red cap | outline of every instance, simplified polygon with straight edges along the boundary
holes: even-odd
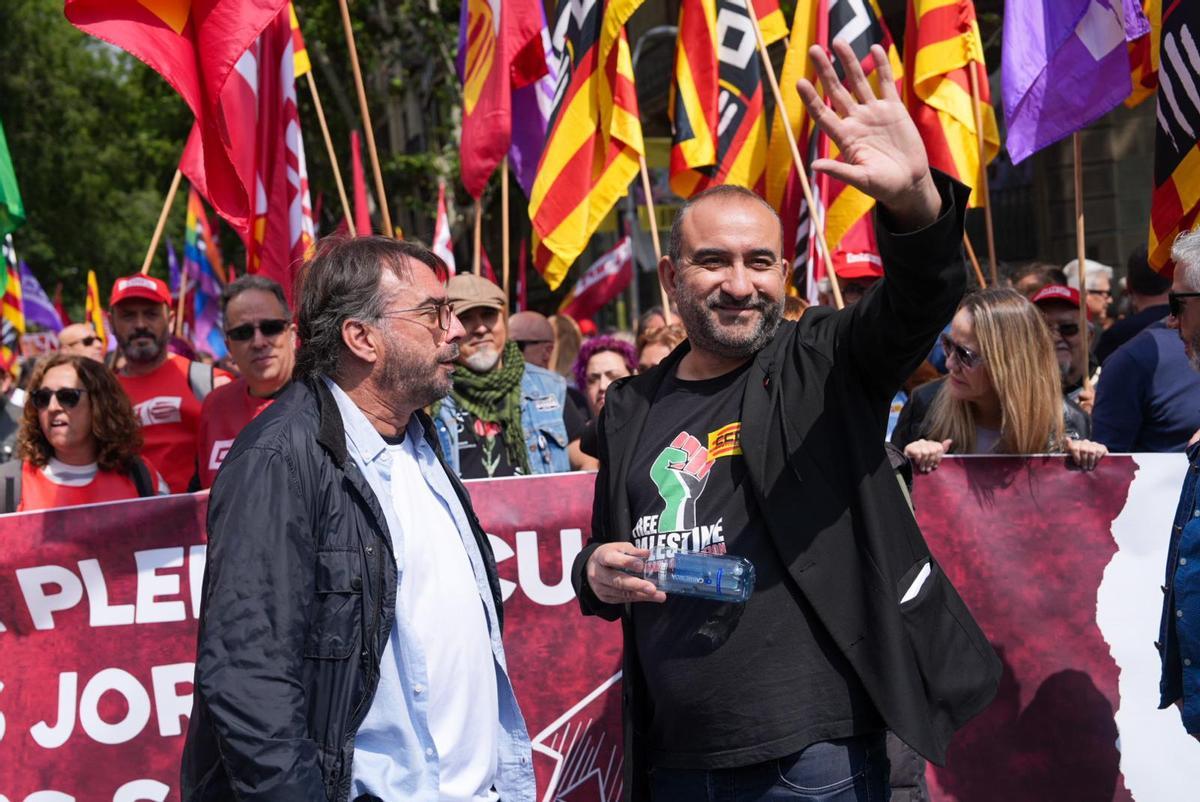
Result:
[[[1046,302],[1063,302],[1078,309],[1080,305],[1079,291],[1073,288],[1060,285],[1048,285],[1037,292],[1031,299],[1032,303],[1039,304]]]
[[[151,276],[140,274],[120,278],[114,283],[110,297],[110,307],[129,299],[137,298],[170,305],[172,300],[166,283],[159,279]]]
[[[866,251],[862,252],[847,252],[839,249],[834,252],[832,259],[834,269],[839,279],[847,280],[870,279],[882,278],[883,274],[882,260],[877,254]]]

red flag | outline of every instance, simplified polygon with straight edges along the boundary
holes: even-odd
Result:
[[[353,130],[351,134],[353,204],[354,208],[353,214],[355,219],[353,227],[356,236],[369,236],[373,234],[370,216],[368,194],[362,160],[361,145],[361,139],[358,130]]]
[[[447,208],[445,198],[445,181],[439,181],[438,198],[438,203],[433,240],[431,250],[445,263],[451,275],[457,272],[450,231]]]
[[[543,15],[535,0],[463,0],[460,21],[459,46],[459,72],[463,87],[463,115],[461,133],[461,179],[471,197],[480,198],[491,174],[508,152],[512,136],[512,92],[535,81],[546,73],[547,67],[541,34]]]
[[[580,277],[568,295],[563,299],[558,311],[580,321],[590,318],[627,288],[633,277],[633,261],[631,239],[626,236],[588,268]]]
[[[288,5],[285,0],[85,0],[66,0],[65,13],[68,20],[85,32],[124,49],[161,74],[186,102],[196,118],[196,158],[207,177],[206,197],[235,228],[247,230],[254,208],[253,175],[248,183],[228,151],[218,106],[235,66],[262,31]]]
[[[482,276],[498,286],[500,285],[500,280],[498,279],[487,255],[486,250],[481,247],[480,251],[481,263],[481,272]],[[506,288],[503,288],[507,292]]]
[[[71,325],[73,321],[67,313],[63,304],[62,297],[62,281],[56,284],[54,295],[54,306],[64,326]]]

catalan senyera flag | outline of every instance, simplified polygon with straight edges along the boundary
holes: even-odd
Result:
[[[488,180],[509,150],[512,140],[514,91],[534,82],[546,73],[547,65],[543,46],[541,0],[462,0],[459,36],[459,71],[463,94],[463,113],[461,131],[461,179],[468,193],[475,198],[481,197]]]
[[[1148,251],[1151,265],[1157,269],[1172,270],[1170,250],[1178,233],[1195,229],[1200,213],[1200,96],[1196,88],[1200,83],[1200,61],[1197,57],[1197,45],[1200,41],[1200,3],[1177,0],[1163,8],[1161,23],[1161,57],[1157,106],[1157,128],[1155,152],[1155,187],[1152,198]]]
[[[25,332],[25,319],[22,300],[22,290],[17,258],[11,235],[6,235],[4,241],[3,277],[2,300],[0,300],[0,368],[7,372],[11,372],[18,366],[20,354],[20,338]]]
[[[315,232],[295,85],[296,37],[291,10],[285,6],[238,59],[236,71],[224,87],[213,114],[222,120],[222,143],[253,203],[253,214],[247,219],[231,218],[213,197],[209,171],[207,132],[198,125],[193,127],[180,167],[191,183],[236,230],[247,248],[247,272],[262,274],[282,284],[290,303],[296,274],[312,246]]]
[[[216,109],[223,92],[245,52],[264,30],[287,6],[287,0],[65,0],[66,19],[80,29],[131,53],[163,76],[187,103],[196,118],[196,127],[202,134],[199,157],[207,174],[206,197],[235,228],[249,228],[255,207],[255,186],[244,181],[244,165],[239,165],[226,148],[224,125]]]
[[[673,130],[670,177],[672,191],[685,198],[713,185],[727,183],[741,185],[764,194],[767,153],[767,133],[763,110],[763,86],[761,63],[745,0],[683,0],[680,9],[672,99],[668,106]],[[788,36],[786,22],[776,0],[758,0],[753,4],[765,42],[770,44]]]
[[[1162,0],[1143,0],[1142,10],[1150,26],[1150,32],[1128,42],[1132,84],[1132,93],[1124,102],[1127,107],[1133,108],[1155,95],[1158,85],[1158,73],[1160,57],[1162,6]]]
[[[311,61],[304,41],[294,3],[289,1],[288,5],[290,25],[293,43],[294,69],[294,78],[300,78],[312,70]]]
[[[551,58],[560,81],[546,141],[528,206],[533,230],[534,264],[552,290],[558,287],[598,226],[636,177],[644,150],[630,51],[624,25],[643,0],[596,0],[580,15],[577,2],[558,0]]]
[[[1000,142],[973,0],[908,0],[904,49],[904,94],[905,102],[922,136],[931,165],[974,189],[968,204],[973,207],[985,206],[987,201],[982,192],[982,172],[999,151]],[[981,161],[970,72],[975,75],[983,126],[985,159]]]
[[[804,76],[824,95],[807,51],[814,43],[828,50],[830,42],[840,38],[849,44],[877,90],[877,77],[870,45],[879,44],[884,48],[898,84],[903,80],[903,66],[876,0],[851,3],[834,0],[815,0],[797,7],[780,81],[783,100],[782,109],[776,109],[768,151],[767,200],[779,211],[784,229],[784,254],[807,276],[807,295],[810,302],[817,303],[816,284],[826,273],[811,230],[812,211],[807,208],[783,129],[783,113],[787,114],[806,165],[816,158],[836,158],[838,150],[815,126],[796,90],[796,82]],[[839,275],[880,275],[881,271],[873,224],[874,200],[859,191],[821,173],[810,177],[818,208],[816,219],[824,219],[824,232],[834,266]]]
[[[101,299],[97,277],[94,270],[88,270],[86,284],[85,311],[84,322],[90,323],[97,334],[104,342],[108,343],[108,337],[103,304]]]

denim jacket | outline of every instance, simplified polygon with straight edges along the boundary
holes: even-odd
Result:
[[[1182,697],[1183,701],[1182,722],[1189,733],[1200,734],[1200,443],[1187,448],[1189,466],[1172,528],[1167,561],[1163,611],[1159,639],[1156,644],[1162,657],[1162,675],[1160,683],[1160,708],[1166,708]]]
[[[558,374],[526,362],[521,384],[522,394],[521,417],[531,470],[536,475],[571,471],[567,450],[568,440],[563,416],[566,393],[566,380]],[[459,431],[456,419],[457,405],[452,395],[445,398],[434,421],[435,427],[445,459],[457,474],[462,475],[458,449]]]

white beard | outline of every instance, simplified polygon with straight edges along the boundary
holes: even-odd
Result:
[[[471,370],[477,373],[487,373],[494,369],[499,361],[501,354],[499,350],[490,345],[482,347],[470,356],[462,359],[463,363]]]

